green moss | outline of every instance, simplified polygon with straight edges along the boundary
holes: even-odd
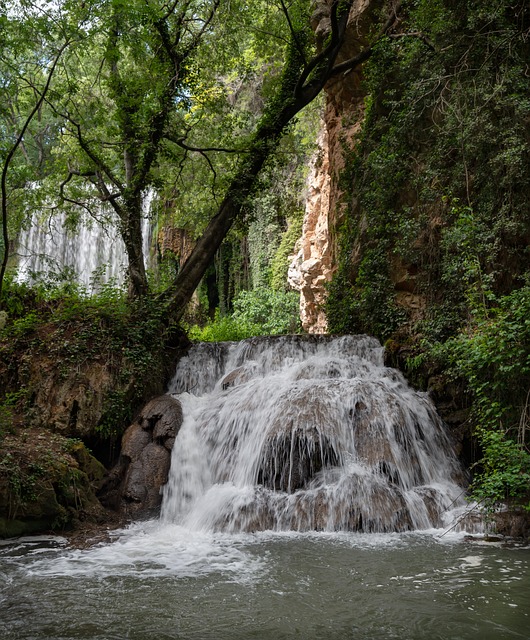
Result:
[[[303,211],[299,210],[291,219],[287,230],[282,234],[280,243],[271,262],[271,273],[270,280],[271,288],[276,291],[286,290],[287,286],[287,277],[289,265],[289,257],[293,254],[296,242],[302,236],[303,216]]]

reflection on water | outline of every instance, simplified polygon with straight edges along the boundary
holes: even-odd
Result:
[[[530,548],[505,548],[465,541],[461,534],[439,538],[436,532],[380,535],[344,534],[272,534],[238,535],[194,533],[177,526],[152,522],[137,524],[118,535],[115,543],[86,550],[71,550],[39,540],[0,547],[0,637],[6,640],[124,639],[146,640],[151,638],[197,640],[300,638],[310,640],[365,640],[377,638],[489,639],[530,637]]]

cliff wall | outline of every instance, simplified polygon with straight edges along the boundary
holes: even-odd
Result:
[[[328,286],[336,269],[337,255],[337,243],[336,230],[340,225],[346,209],[341,181],[341,175],[346,163],[346,157],[353,148],[363,120],[365,92],[362,87],[362,66],[330,80],[325,89],[325,106],[318,139],[318,151],[313,160],[307,183],[307,195],[302,233],[296,247],[297,253],[293,256],[289,271],[289,285],[300,292],[300,312],[303,329],[310,333],[327,333],[328,327],[325,306]],[[338,62],[352,58],[368,45],[368,34],[383,3],[378,0],[358,0],[354,5],[350,14],[347,36]],[[318,37],[323,39],[329,30],[329,8],[327,2],[319,2],[313,17],[313,26]]]

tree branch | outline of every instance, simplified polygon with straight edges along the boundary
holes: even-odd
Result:
[[[289,30],[294,41],[301,58],[304,62],[304,65],[307,65],[307,62],[304,49],[300,42],[299,37],[293,25],[290,17],[289,12],[285,4],[284,0],[281,0],[282,11],[284,14],[288,24]]]
[[[30,113],[27,117],[21,130],[15,142],[9,151],[4,161],[1,177],[1,200],[2,220],[4,251],[3,259],[0,269],[0,309],[2,304],[2,288],[9,255],[9,239],[7,215],[7,175],[10,164],[18,148],[22,142],[26,131],[33,118],[40,108],[50,87],[52,78],[60,58],[65,50],[72,43],[68,39],[61,47],[53,61],[52,65],[48,73],[45,85],[36,103]]]
[[[417,31],[415,32],[409,32],[394,34],[389,34],[388,37],[392,39],[398,39],[408,37],[414,37],[419,39],[425,43],[432,51],[435,51],[435,47],[431,40],[424,34],[421,32]]]
[[[209,152],[217,152],[233,154],[239,154],[248,153],[250,149],[238,149],[219,147],[197,147],[189,145],[183,141],[187,138],[183,137],[176,138],[176,137],[166,133],[163,137],[169,141],[188,151],[196,152],[200,153]]]

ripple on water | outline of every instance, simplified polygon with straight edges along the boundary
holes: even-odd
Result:
[[[0,588],[2,640],[111,639],[147,640],[152,637],[179,640],[266,640],[288,638],[315,640],[371,640],[375,638],[439,639],[458,638],[465,640],[529,637],[528,603],[530,599],[529,550],[479,546],[463,541],[462,536],[437,538],[440,532],[372,535],[317,533],[265,533],[234,535],[193,533],[177,526],[147,521],[117,533],[115,542],[84,550],[38,548],[21,545],[0,551]]]

